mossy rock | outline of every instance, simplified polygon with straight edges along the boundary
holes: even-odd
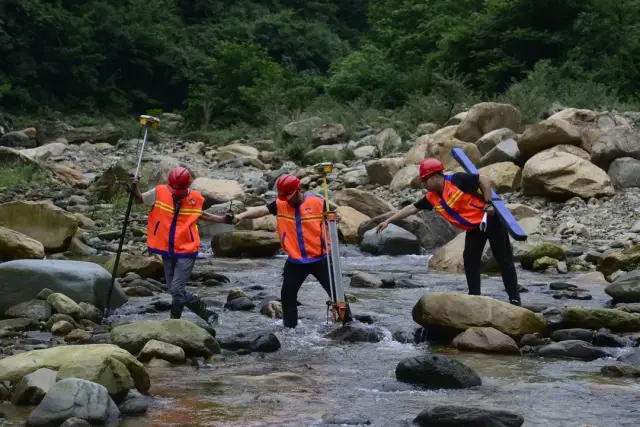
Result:
[[[601,272],[606,276],[608,276],[617,271],[620,270],[629,272],[640,268],[640,246],[635,246],[624,250],[612,252],[602,257],[596,269]]]
[[[545,242],[537,245],[521,258],[521,262],[522,268],[529,270],[534,269],[534,264],[536,260],[546,257],[561,261],[566,259],[565,251],[560,246],[550,243]]]

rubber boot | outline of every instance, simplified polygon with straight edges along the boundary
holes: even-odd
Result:
[[[172,303],[170,311],[170,318],[173,319],[180,319],[183,311],[184,307],[183,305],[173,305]]]
[[[187,308],[206,321],[209,326],[214,327],[219,325],[219,316],[214,312],[206,307],[205,303],[199,298],[201,297],[196,296],[196,301],[186,304]]]

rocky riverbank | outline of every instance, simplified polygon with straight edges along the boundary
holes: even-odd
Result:
[[[601,375],[637,379],[640,321],[640,226],[637,213],[640,194],[640,137],[635,128],[639,114],[561,109],[533,126],[522,126],[519,112],[510,105],[482,103],[441,126],[424,123],[405,141],[391,128],[367,126],[355,130],[358,141],[347,141],[344,126],[314,118],[286,125],[282,134],[293,141],[311,135],[315,149],[306,155],[307,161],[335,157],[335,153],[346,152],[330,178],[330,200],[344,216],[340,226],[348,246],[358,246],[357,257],[367,257],[363,265],[346,269],[353,305],[367,307],[353,327],[328,330],[321,337],[348,352],[351,345],[363,346],[397,342],[411,349],[393,353],[397,367],[394,388],[409,382],[412,390],[475,390],[486,386],[481,373],[446,352],[417,358],[414,350],[428,343],[461,352],[508,355],[519,365],[530,356],[587,362],[620,359],[603,367]],[[74,416],[94,423],[145,412],[154,401],[150,374],[155,360],[164,360],[174,369],[216,366],[223,370],[229,359],[254,354],[284,354],[276,357],[294,357],[286,333],[274,327],[282,313],[278,298],[279,272],[272,265],[280,251],[273,218],[249,221],[233,230],[230,226],[201,224],[203,259],[211,248],[216,261],[199,263],[189,284],[233,318],[232,329],[209,330],[197,319],[166,321],[169,304],[160,260],[145,253],[146,213],[142,208],[133,211],[111,305],[122,317],[102,318],[126,200],[124,185],[136,162],[138,140],[123,140],[119,128],[73,128],[61,121],[43,121],[26,130],[7,130],[0,138],[0,157],[6,186],[0,189],[0,282],[3,287],[0,327],[0,393],[15,406],[33,407],[28,425],[59,424]],[[418,163],[427,156],[439,157],[451,172],[461,170],[449,154],[452,147],[460,147],[491,181],[529,235],[528,242],[512,242],[521,273],[525,308],[506,305],[498,285],[489,288],[488,297],[465,297],[462,256],[464,236],[431,212],[404,220],[377,235],[371,229],[401,207],[424,196],[416,179]],[[211,212],[238,211],[274,200],[274,182],[282,172],[295,173],[309,192],[322,193],[321,180],[311,167],[282,159],[273,141],[238,140],[215,147],[173,136],[160,128],[144,157],[141,186],[146,189],[165,181],[168,171],[179,164],[190,168]],[[505,425],[522,425],[529,414],[497,412],[465,405],[465,409],[433,405],[418,415],[414,422],[423,425],[445,419],[459,426],[490,418]],[[428,264],[386,273],[383,260],[423,258],[429,252]],[[325,424],[368,422],[342,413],[324,419]],[[495,273],[495,261],[488,246],[483,259],[484,272]],[[391,293],[403,302],[390,312],[384,312]],[[179,127],[179,116],[164,115],[161,123]],[[314,322],[319,321],[321,308],[306,308]],[[96,404],[92,406],[78,404],[79,395]],[[373,369],[391,369],[389,359]],[[402,315],[401,323],[385,320]]]

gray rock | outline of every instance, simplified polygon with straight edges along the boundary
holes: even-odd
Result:
[[[350,280],[350,286],[356,288],[378,288],[382,287],[383,283],[380,279],[376,277],[369,273],[363,272],[358,272],[352,276]]]
[[[418,384],[429,389],[462,389],[481,385],[482,381],[478,375],[473,369],[454,359],[440,355],[424,355],[405,359],[398,364],[395,371],[397,380],[412,384]]]
[[[32,139],[22,131],[17,131],[9,132],[5,134],[0,137],[0,146],[15,148],[33,148],[37,146],[36,138]]]
[[[224,306],[224,308],[233,311],[249,311],[255,309],[255,304],[247,297],[240,297],[227,302]]]
[[[27,318],[39,321],[45,321],[51,317],[53,313],[52,307],[45,301],[34,299],[20,303],[9,308],[5,313],[5,317],[18,318]]]
[[[257,332],[246,333],[248,334],[242,333],[229,337],[217,338],[221,348],[234,351],[241,350],[246,350],[252,352],[274,352],[281,348],[280,340],[272,333],[267,331],[255,331]]]
[[[3,283],[3,296],[0,300],[0,313],[16,304],[36,298],[45,283],[51,291],[62,293],[77,302],[84,301],[92,304],[100,309],[104,309],[107,295],[111,282],[111,274],[101,266],[90,262],[63,260],[17,260],[0,264],[0,283]],[[111,299],[111,308],[117,308],[127,302],[127,298],[119,284],[115,284]]]
[[[553,357],[584,360],[589,361],[611,356],[610,354],[583,341],[577,340],[569,340],[551,344],[543,347],[538,351],[538,355],[544,357]]]
[[[492,410],[463,406],[448,406],[439,406],[424,410],[415,418],[414,423],[420,426],[429,427],[521,427],[524,423],[524,418],[517,414],[502,410]]]
[[[623,274],[605,288],[605,292],[617,302],[628,303],[640,303],[640,269]]]
[[[601,374],[605,376],[612,377],[623,377],[640,378],[640,368],[638,367],[625,364],[621,364],[619,365],[613,365],[605,366],[601,368]]]
[[[374,229],[368,231],[364,234],[363,239],[360,245],[360,249],[365,252],[375,255],[400,255],[421,254],[420,242],[415,235],[391,223],[386,229],[379,233]]]
[[[550,338],[555,342],[570,341],[578,340],[590,343],[592,342],[594,336],[593,331],[586,329],[574,328],[572,329],[567,329],[557,330],[552,333]]]
[[[138,392],[138,391],[134,389],[129,392],[124,401],[118,408],[120,411],[121,415],[137,415],[142,414],[147,412],[149,404],[149,399],[143,395]]]
[[[101,311],[93,305],[86,302],[80,302],[78,305],[82,308],[83,312],[82,319],[86,319],[98,324],[102,321],[103,315],[102,311]]]
[[[56,383],[57,371],[45,368],[41,368],[32,373],[25,376],[17,386],[13,394],[11,401],[13,405],[38,405],[54,384]]]
[[[398,221],[394,224],[413,234],[419,238],[421,247],[428,249],[439,247],[449,242],[461,232],[438,214],[432,211],[421,211],[417,215]],[[371,219],[360,224],[358,228],[358,236],[363,237],[366,232],[376,227],[385,220],[392,216],[395,212],[390,212],[376,216]]]
[[[27,318],[17,318],[15,319],[0,320],[0,331],[4,330],[11,331],[15,331],[36,330],[39,328],[39,324],[36,320]]]
[[[609,167],[608,174],[614,187],[618,189],[636,187],[640,187],[640,160],[628,157],[622,157],[613,161]]]
[[[326,337],[335,341],[354,343],[365,342],[380,342],[385,337],[383,332],[380,328],[373,326],[347,325],[336,329],[327,334]]]
[[[103,424],[117,420],[120,415],[118,408],[109,395],[107,390],[104,386],[85,380],[74,378],[68,378],[58,382],[52,387],[38,406],[29,416],[27,420],[27,427],[54,426],[59,425],[69,418],[76,417],[83,419],[93,424]]]
[[[504,162],[512,162],[518,165],[518,160],[520,156],[518,145],[514,139],[509,139],[499,143],[497,146],[492,149],[481,158],[477,166],[479,168],[481,168],[492,164]]]

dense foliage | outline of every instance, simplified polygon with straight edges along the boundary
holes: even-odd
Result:
[[[412,104],[437,110],[433,120],[445,120],[456,108],[478,99],[498,99],[518,105],[528,120],[533,120],[554,101],[578,107],[611,108],[640,103],[640,0],[157,0],[2,0],[0,8],[0,102],[11,112],[27,114],[56,110],[68,113],[103,114],[138,114],[150,110],[183,111],[194,128],[213,128],[241,122],[251,125],[267,124],[276,113],[292,115],[327,95],[343,105],[357,101],[362,108],[400,109]]]

